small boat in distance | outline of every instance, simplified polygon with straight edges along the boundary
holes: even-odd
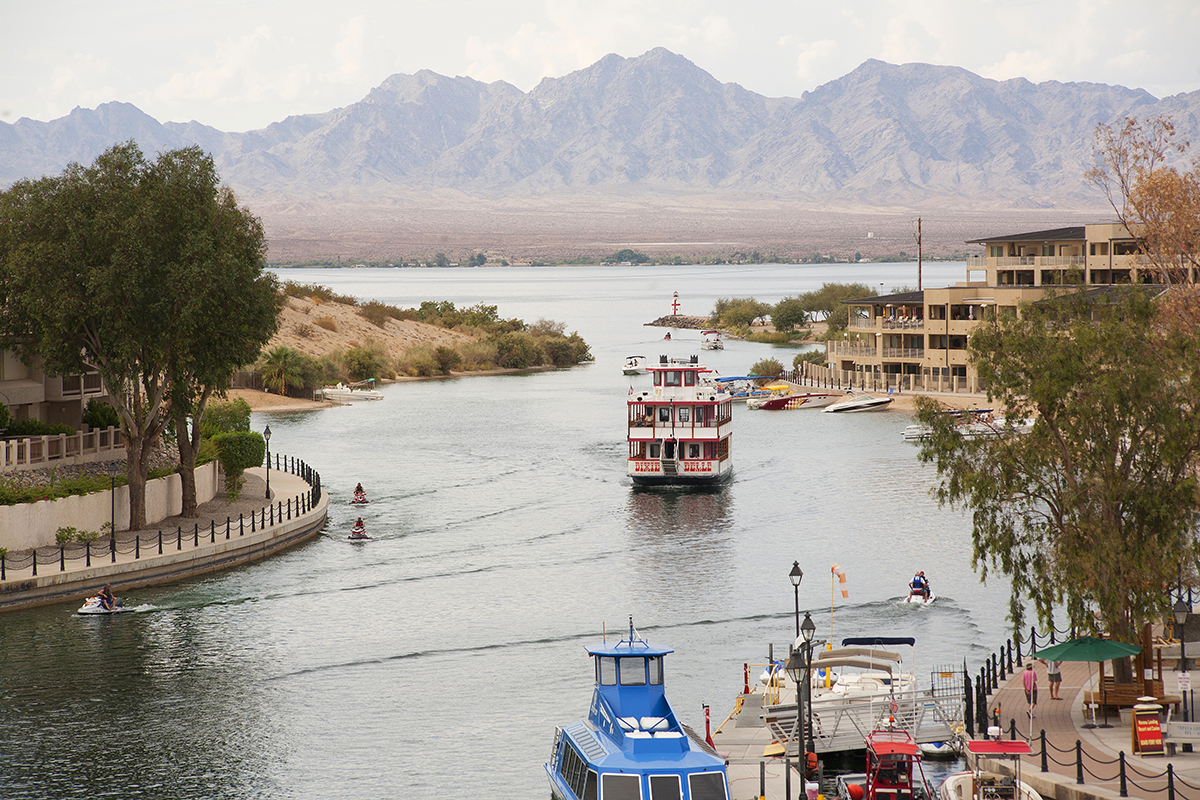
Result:
[[[636,393],[631,387],[627,402],[628,450],[627,473],[636,485],[713,485],[727,480],[733,475],[730,451],[732,417],[730,396],[703,379],[711,371],[700,364],[694,354],[688,361],[672,360],[662,354],[658,363],[647,367],[653,376],[653,389]]]
[[[990,409],[971,409],[969,410],[951,410],[942,412],[955,420],[955,432],[966,439],[970,439],[993,436],[998,437],[1011,434],[1020,435],[1028,433],[1032,430],[1035,420],[1030,418],[1009,420],[1004,416],[995,416]],[[933,433],[929,426],[921,424],[907,425],[902,434],[905,441],[920,441],[929,437]]]
[[[626,358],[624,363],[623,370],[623,375],[640,375],[647,374],[646,364],[649,359],[643,355],[631,355]]]
[[[365,400],[382,400],[385,396],[380,392],[374,389],[374,378],[349,384],[339,383],[333,386],[324,387],[321,391],[322,399],[343,402]]]
[[[587,719],[556,729],[550,760],[544,765],[554,800],[594,800],[598,798],[670,798],[674,800],[730,800],[724,760],[711,745],[690,728],[680,722],[665,695],[663,659],[674,651],[649,643],[636,634],[631,619],[628,640],[587,648],[593,660],[594,691]]]
[[[884,409],[894,401],[891,397],[876,397],[868,394],[851,393],[843,400],[823,408],[824,413],[846,413],[870,411],[875,411]]]
[[[721,336],[721,332],[717,330],[704,330],[702,333],[702,342],[701,347],[705,350],[724,350],[724,345]]]

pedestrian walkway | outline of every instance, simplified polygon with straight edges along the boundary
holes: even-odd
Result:
[[[0,611],[49,604],[82,597],[108,582],[117,591],[167,583],[261,559],[313,537],[324,527],[329,499],[300,475],[275,468],[270,471],[270,499],[266,495],[266,469],[256,468],[246,471],[247,480],[238,502],[226,503],[223,497],[201,505],[195,518],[172,517],[144,530],[119,532],[114,540],[107,537],[85,545],[59,546],[5,555],[0,583]]]
[[[1022,668],[1018,668],[989,698],[989,714],[999,707],[1003,738],[1011,738],[1014,724],[1018,737],[1029,739],[1034,754],[1024,759],[1021,776],[1036,787],[1035,779],[1046,778],[1050,783],[1075,787],[1082,769],[1084,784],[1098,796],[1120,797],[1120,757],[1124,753],[1128,797],[1168,797],[1167,764],[1172,765],[1174,797],[1200,800],[1200,752],[1178,754],[1171,756],[1132,756],[1131,725],[1118,717],[1098,718],[1094,728],[1083,704],[1084,692],[1095,690],[1098,683],[1098,668],[1085,662],[1062,662],[1061,700],[1051,700],[1045,666],[1034,660],[1038,689],[1038,701],[1030,720],[1022,679]],[[1179,685],[1174,673],[1164,672],[1164,692],[1175,694]],[[1045,731],[1048,773],[1041,773],[1041,731]]]

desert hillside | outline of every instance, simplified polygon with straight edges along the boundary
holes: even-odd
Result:
[[[282,344],[315,358],[319,358],[357,347],[368,347],[373,343],[380,344],[392,360],[411,347],[422,346],[456,345],[473,339],[470,335],[429,324],[415,321],[388,319],[382,328],[364,319],[355,306],[309,298],[288,297],[280,318],[280,329],[268,344],[266,350]]]

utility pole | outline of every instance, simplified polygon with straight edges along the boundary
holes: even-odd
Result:
[[[918,291],[922,291],[922,270],[923,266],[922,261],[922,222],[921,218],[918,218],[917,238],[918,254]]]

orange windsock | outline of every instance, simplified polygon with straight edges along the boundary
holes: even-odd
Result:
[[[849,595],[847,581],[847,577],[843,569],[835,562],[831,568],[832,575],[836,578],[837,584],[839,585],[842,597],[848,599]]]

